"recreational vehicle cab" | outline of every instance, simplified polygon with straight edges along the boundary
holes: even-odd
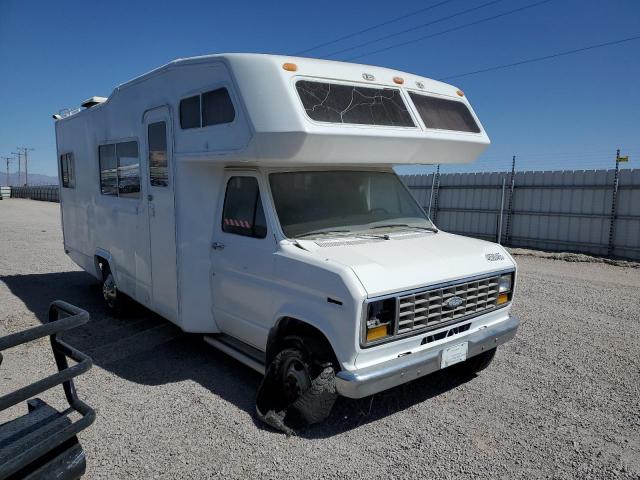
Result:
[[[472,371],[483,369],[492,359],[498,346],[514,337],[519,321],[509,314],[516,280],[514,259],[499,245],[448,233],[436,227],[391,168],[398,164],[448,164],[474,161],[490,141],[463,93],[454,86],[403,72],[378,67],[305,58],[250,54],[228,54],[179,59],[117,87],[108,98],[92,97],[78,110],[55,116],[64,247],[71,259],[102,282],[105,301],[116,310],[129,297],[188,331],[202,333],[207,342],[268,377],[278,411],[294,404],[310,422],[321,420],[330,410],[335,393],[353,398],[371,395],[452,365]]]

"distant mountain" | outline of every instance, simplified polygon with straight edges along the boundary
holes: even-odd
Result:
[[[58,185],[58,177],[34,173],[29,173],[28,179],[29,181],[29,185]],[[24,185],[25,181],[25,173],[21,171],[20,182],[18,180],[18,176],[17,172],[11,172],[9,175],[9,184],[13,186]],[[0,171],[0,185],[4,186],[7,184],[6,179],[6,173]]]

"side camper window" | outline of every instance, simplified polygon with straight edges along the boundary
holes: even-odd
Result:
[[[182,99],[179,108],[181,129],[187,129],[200,128],[208,126],[228,123],[232,123],[235,118],[235,110],[228,91],[226,88],[219,88],[198,95]]]
[[[229,179],[227,185],[223,210],[222,227],[223,231],[229,233],[257,238],[265,238],[267,233],[266,221],[260,195],[258,184],[256,179],[252,177],[237,176]]]
[[[102,195],[115,196],[129,198],[140,198],[140,168],[138,152],[138,143],[134,141],[116,143],[99,146],[99,160],[101,191]]]
[[[72,153],[68,153],[60,156],[60,168],[62,180],[62,184],[63,188],[75,188],[75,170],[73,154]]]

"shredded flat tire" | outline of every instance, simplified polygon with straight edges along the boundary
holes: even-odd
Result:
[[[337,398],[335,382],[335,372],[332,366],[327,366],[312,382],[311,387],[294,402],[292,406],[308,424],[318,423],[326,419],[329,415]]]

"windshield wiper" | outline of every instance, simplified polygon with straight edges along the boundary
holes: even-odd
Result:
[[[401,227],[415,229],[430,231],[437,234],[438,230],[432,227],[412,225],[401,223],[395,223],[393,224],[387,224],[370,227],[370,229],[392,228],[397,227]]]
[[[320,229],[321,230],[316,230],[300,234],[295,236],[294,238],[299,238],[316,235],[324,235],[338,233],[349,233],[352,231],[343,229],[330,230],[326,230]]]

